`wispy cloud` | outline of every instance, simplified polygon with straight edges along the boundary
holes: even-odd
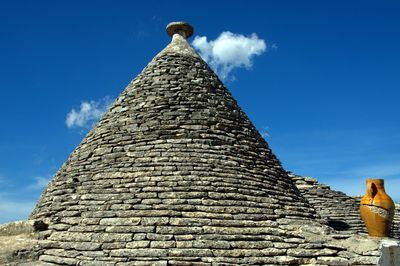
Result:
[[[35,205],[35,201],[19,201],[14,199],[15,197],[12,199],[3,194],[0,193],[0,223],[4,223],[13,221],[17,220],[26,219],[29,215]]]
[[[261,136],[265,139],[269,138],[270,137],[269,128],[268,126],[264,126],[260,131]]]
[[[279,46],[278,45],[277,43],[272,43],[274,44],[271,44],[270,48],[273,50],[277,50]]]
[[[0,224],[13,221],[26,219],[32,211],[36,203],[38,197],[41,191],[47,186],[49,181],[50,181],[51,177],[36,176],[31,179],[23,185],[19,185],[15,183],[10,179],[0,176]]]
[[[218,39],[208,41],[206,36],[196,36],[191,44],[200,52],[201,57],[213,68],[222,79],[226,80],[235,68],[241,68],[252,69],[254,56],[259,55],[265,52],[267,47],[265,41],[261,39],[254,33],[249,36],[245,36],[241,34],[237,34],[227,31],[222,33],[216,38]]]
[[[67,115],[65,122],[68,128],[79,127],[83,128],[86,127],[92,127],[94,123],[98,121],[111,105],[112,101],[110,97],[105,97],[97,101],[83,101],[80,106],[79,110],[72,109]]]
[[[32,190],[41,190],[45,188],[48,184],[51,178],[41,177],[42,176],[37,176],[33,178],[33,183],[27,186],[27,189]]]

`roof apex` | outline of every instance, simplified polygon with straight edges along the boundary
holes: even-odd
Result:
[[[185,22],[172,22],[167,25],[167,32],[172,38],[171,43],[160,52],[155,58],[156,58],[162,55],[169,54],[177,54],[194,57],[201,58],[199,54],[195,50],[187,41],[187,37],[190,37],[193,33],[193,27]]]
[[[194,31],[192,26],[189,23],[185,22],[172,22],[168,24],[166,28],[167,34],[172,37],[174,36],[172,35],[178,34],[185,38],[188,38],[192,36]]]

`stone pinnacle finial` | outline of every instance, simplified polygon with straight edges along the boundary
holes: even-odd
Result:
[[[168,24],[166,28],[167,34],[172,37],[174,34],[178,34],[185,38],[189,38],[193,33],[193,28],[189,23],[185,22],[172,22]]]

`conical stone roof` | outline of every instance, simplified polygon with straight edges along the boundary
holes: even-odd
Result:
[[[323,256],[325,253],[303,256],[296,251],[297,246],[305,243],[304,237],[298,236],[291,222],[313,224],[315,212],[301,195],[263,139],[229,92],[215,74],[186,41],[188,24],[175,23],[172,34],[172,42],[152,60],[144,70],[126,88],[103,117],[72,153],[45,190],[32,214],[30,219],[45,219],[50,227],[41,244],[42,254],[40,260],[59,264],[80,265],[163,265],[172,264],[209,265],[213,262],[223,262],[236,264],[277,263],[301,263],[314,256]]]

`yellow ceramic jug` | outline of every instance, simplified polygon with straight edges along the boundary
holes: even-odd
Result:
[[[370,236],[383,237],[389,237],[393,218],[395,205],[393,201],[386,193],[384,187],[384,179],[367,179],[367,192],[361,200],[360,209],[361,216],[367,228],[368,233]]]

